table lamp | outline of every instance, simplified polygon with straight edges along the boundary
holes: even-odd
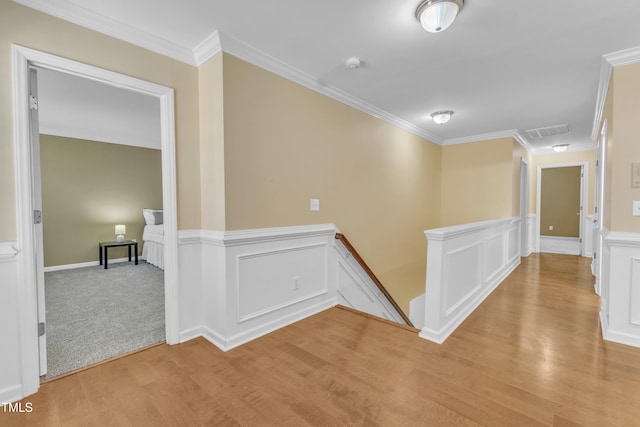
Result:
[[[117,236],[116,241],[122,243],[120,242],[124,242],[125,238],[124,236],[126,233],[126,226],[124,225],[116,225],[115,228],[115,233]]]

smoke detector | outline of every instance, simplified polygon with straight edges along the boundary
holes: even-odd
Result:
[[[353,58],[349,58],[346,62],[346,67],[349,69],[357,69],[361,66],[361,62],[359,58],[355,57],[351,57]]]

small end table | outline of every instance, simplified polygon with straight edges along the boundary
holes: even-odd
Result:
[[[130,263],[132,258],[131,251],[132,247],[134,247],[135,255],[135,265],[138,265],[138,241],[128,240],[123,242],[99,242],[99,255],[100,265],[103,265],[103,258],[104,260],[104,269],[108,269],[108,249],[113,247],[117,247],[128,246],[128,258]],[[104,257],[102,256],[104,251]]]

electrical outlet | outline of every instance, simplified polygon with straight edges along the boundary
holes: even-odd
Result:
[[[640,201],[633,201],[632,206],[632,216],[640,216]]]
[[[320,200],[318,199],[310,199],[310,211],[319,211],[320,209]]]
[[[555,226],[550,225],[552,226],[549,226],[549,230],[552,231],[553,231],[554,227]]]

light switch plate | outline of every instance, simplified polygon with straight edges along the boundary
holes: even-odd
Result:
[[[319,211],[320,209],[320,200],[318,199],[310,199],[310,211]]]
[[[640,216],[640,201],[633,201],[632,210],[632,215],[635,216]]]

